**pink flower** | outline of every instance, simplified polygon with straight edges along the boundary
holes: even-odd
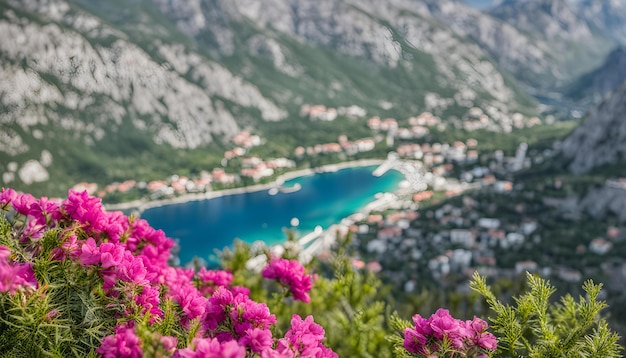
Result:
[[[3,188],[0,192],[0,208],[3,208],[14,201],[17,195],[17,194],[14,189],[7,188]]]
[[[488,327],[488,323],[483,320],[479,318],[475,317],[471,320],[466,321],[466,327],[470,333],[474,333],[478,334],[484,332]]]
[[[249,298],[250,293],[250,289],[246,287],[242,286],[234,286],[230,288],[230,290],[235,296],[240,295],[248,296]]]
[[[295,300],[300,300],[304,302],[310,302],[310,297],[308,293],[312,287],[311,276],[305,273],[305,268],[297,260],[276,259],[272,259],[262,272],[262,277],[270,279],[275,279],[289,288]]]
[[[442,309],[438,309],[430,318],[426,319],[417,314],[412,317],[416,328],[407,328],[404,332],[404,348],[411,353],[427,356],[441,349],[441,345],[445,341],[449,342],[456,351],[465,354],[470,354],[473,356],[479,353],[484,353],[484,350],[494,350],[497,346],[497,341],[494,336],[486,331],[488,326],[486,322],[476,317],[473,320],[463,321],[456,319],[450,315],[448,310]]]
[[[198,288],[203,295],[209,295],[213,293],[216,287],[222,286],[225,287],[229,287],[233,279],[232,273],[226,271],[220,270],[206,270],[203,266],[197,274],[197,278],[199,279]]]
[[[475,317],[471,320],[466,321],[466,327],[468,334],[468,338],[471,342],[471,344],[478,346],[481,348],[492,351],[497,348],[497,339],[491,333],[487,332],[488,324],[483,320],[479,318]]]
[[[427,354],[427,344],[430,339],[414,330],[416,329],[407,328],[404,332],[404,348],[408,351],[412,353],[421,354]]]
[[[13,272],[15,276],[16,283],[22,286],[28,286],[34,289],[36,289],[38,285],[33,269],[33,265],[32,261],[27,263],[19,263],[14,265],[14,270]]]
[[[155,316],[162,317],[164,312],[159,308],[160,299],[160,295],[159,288],[155,286],[147,286],[142,289],[141,295],[135,297],[135,302],[139,305],[143,307],[142,313],[148,312]]]
[[[4,245],[0,245],[0,292],[9,292],[10,294],[14,294],[21,288],[32,289],[36,289],[38,285],[33,268],[33,263],[11,263],[9,258],[11,253],[10,249]]]
[[[207,300],[199,294],[199,292],[192,287],[186,287],[178,292],[175,297],[182,309],[189,319],[193,319],[200,316],[204,314],[206,308],[206,304]]]
[[[120,264],[124,256],[125,248],[121,245],[110,243],[104,243],[99,247],[101,255],[100,260],[102,268],[107,268],[116,266]]]
[[[152,245],[158,249],[153,253],[158,253],[158,260],[162,262],[166,265],[170,254],[170,250],[174,245],[174,241],[166,237],[162,230],[156,230],[150,226],[146,220],[141,219],[137,219],[132,222],[126,243],[128,250],[134,253],[137,251],[141,244],[143,244],[147,247]],[[154,257],[147,255],[151,258]]]
[[[0,245],[0,260],[4,260],[8,259],[11,253],[10,249],[7,247],[3,245]]]
[[[150,284],[148,277],[148,272],[145,266],[141,257],[136,257],[129,253],[130,252],[124,251],[125,256],[120,263],[118,270],[118,274],[119,278],[126,282],[133,282],[140,286],[145,286]]]
[[[272,314],[266,304],[253,301],[249,297],[242,295],[233,296],[232,302],[225,305],[221,305],[225,310],[226,314],[230,316],[233,325],[230,328],[234,335],[238,338],[245,336],[247,331],[252,328],[269,329],[272,324],[276,323],[276,316]],[[227,289],[221,288],[219,290],[225,290]]]
[[[36,200],[31,194],[15,194],[11,202],[15,211],[22,215],[26,216],[30,214],[31,209],[31,205],[35,204]]]
[[[296,353],[290,348],[289,343],[287,339],[284,338],[279,340],[278,341],[275,349],[268,348],[264,350],[261,354],[261,358],[294,358]]]
[[[221,343],[216,339],[206,338],[195,338],[192,343],[192,348],[187,348],[176,351],[173,356],[175,358],[244,358],[246,355],[246,351],[245,347],[239,345],[236,341],[232,341]]]
[[[50,321],[59,315],[59,311],[55,310],[51,310],[46,314],[45,318],[48,322]]]
[[[91,236],[86,241],[81,247],[81,252],[79,256],[80,264],[84,266],[91,265],[95,265],[99,263],[101,255],[95,241]]]
[[[64,200],[61,206],[70,218],[77,221],[82,224],[89,233],[102,232],[106,226],[107,219],[104,214],[102,204],[99,198],[89,196],[87,191],[79,192],[72,190],[68,191],[68,198]]]
[[[231,283],[233,279],[233,275],[229,272],[221,270],[206,270],[203,266],[198,273],[198,278],[212,285],[228,287]]]
[[[493,334],[489,333],[484,333],[480,335],[480,336],[477,340],[477,345],[482,348],[492,351],[494,351],[497,347],[498,342],[496,337]]]
[[[178,341],[179,340],[175,337],[169,336],[164,336],[160,337],[160,342],[163,348],[171,354],[172,353],[173,353],[176,348]]]
[[[103,281],[102,288],[106,291],[113,289],[118,281],[118,277],[115,269],[113,268],[109,268],[111,269],[106,269],[99,272],[100,275]]]
[[[251,328],[251,329],[246,330],[244,336],[239,340],[239,344],[243,346],[248,346],[253,352],[260,353],[264,350],[271,347],[273,343],[272,334],[268,329]]]
[[[37,242],[41,238],[42,238],[44,233],[47,228],[44,223],[42,224],[35,220],[28,220],[20,235],[20,242],[24,243],[31,242]]]
[[[244,301],[234,306],[237,311],[241,311],[240,317],[244,320],[252,323],[254,327],[263,328],[269,328],[269,326],[277,322],[276,316],[271,313],[268,307],[265,303],[259,303],[252,300],[246,296],[236,296]]]
[[[96,351],[97,353],[102,355],[105,358],[116,358],[120,357],[129,358],[140,358],[143,354],[139,338],[135,333],[133,329],[122,326],[117,326],[115,330],[115,334],[106,337],[102,340],[101,345]]]
[[[430,325],[430,319],[426,319],[422,317],[418,314],[417,314],[412,317],[412,318],[415,325],[415,330],[420,334],[425,336],[429,336],[433,334],[433,331]]]
[[[324,329],[319,325],[314,323],[314,320],[312,316],[307,316],[304,321],[298,314],[293,314],[291,322],[291,329],[285,334],[285,338],[290,344],[296,352],[299,352],[298,356],[307,357],[337,357],[337,354],[327,348],[321,343],[324,338]]]
[[[458,335],[461,329],[458,321],[450,315],[448,310],[444,309],[438,309],[433,315],[430,319],[430,325],[433,331],[433,335],[438,339],[441,340],[445,337],[453,337]]]
[[[33,269],[33,263],[19,263],[11,265],[6,258],[0,258],[0,292],[8,292],[11,294],[15,294],[20,289],[36,289],[38,285]]]
[[[205,328],[209,330],[216,330],[220,324],[221,324],[226,320],[227,312],[234,303],[234,297],[232,292],[227,289],[219,286],[212,296],[208,300],[206,307],[206,318],[204,322]]]
[[[128,230],[129,226],[129,219],[122,212],[118,211],[112,212],[105,212],[104,215],[106,222],[104,229],[107,235],[112,242],[119,242],[122,235]]]

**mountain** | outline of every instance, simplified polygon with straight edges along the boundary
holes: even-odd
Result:
[[[600,103],[610,93],[621,85],[626,79],[626,47],[621,47],[617,48],[609,54],[604,64],[598,68],[583,76],[578,80],[567,90],[566,95],[576,101],[585,101],[594,104]]]
[[[563,142],[562,151],[565,159],[569,161],[569,170],[575,174],[583,174],[601,166],[623,164],[626,157],[626,81],[607,99],[591,111],[585,122],[579,127]]]
[[[271,142],[273,128],[265,123],[284,122],[286,127],[303,128],[309,123],[299,116],[300,105],[360,106],[372,115],[408,117],[426,109],[444,117],[461,117],[474,105],[490,109],[490,118],[496,125],[517,110],[533,114],[535,105],[508,74],[503,73],[480,44],[435,17],[423,1],[396,0],[384,3],[376,1],[296,0],[137,0],[129,1],[61,0],[0,0],[0,172],[3,184],[26,189],[37,194],[61,194],[78,179],[103,183],[131,178],[147,180],[161,178],[176,171],[197,171],[218,163],[230,137],[245,127],[255,129]]]
[[[590,40],[592,37],[592,32],[585,20],[579,16],[569,4],[564,0],[527,0],[523,1],[515,0],[506,0],[490,11],[492,15],[512,25],[517,28],[537,35],[546,40],[574,40],[578,41],[585,40]]]
[[[590,25],[608,34],[621,44],[626,44],[626,2],[622,0],[572,0],[572,6],[581,18],[585,19]]]
[[[505,102],[515,101],[517,95],[482,49],[473,42],[436,20],[421,1],[394,0],[383,4],[372,0],[359,2],[330,0],[314,1],[276,0],[262,3],[258,0],[214,1],[205,9],[193,9],[194,4],[186,1],[158,1],[160,8],[181,29],[208,48],[239,72],[255,65],[250,59],[267,58],[279,69],[283,67],[276,64],[290,63],[292,68],[306,70],[301,77],[278,72],[275,76],[297,78],[301,92],[309,82],[322,80],[326,83],[341,83],[342,90],[332,90],[332,97],[325,93],[306,93],[326,100],[330,97],[345,98],[363,106],[372,106],[371,99],[379,97],[382,92],[372,93],[368,87],[375,85],[375,91],[385,90],[384,100],[401,106],[403,102],[409,101],[424,107],[424,92],[459,94],[469,90],[470,95]],[[321,64],[312,62],[311,57],[318,61],[327,60],[336,64],[323,62],[330,67],[341,66],[344,59],[348,59],[350,67],[326,74],[313,70]],[[370,86],[362,86],[356,83],[360,79],[366,79]],[[273,8],[271,12],[264,11],[265,7]],[[328,59],[328,50],[334,55]],[[239,51],[232,51],[238,45]]]
[[[133,178],[145,180],[165,177],[174,172],[198,172],[218,164],[224,150],[233,148],[228,139],[243,129],[253,130],[264,138],[269,156],[291,155],[294,145],[313,145],[324,140],[335,140],[340,132],[316,127],[299,113],[303,104],[337,107],[360,106],[368,115],[404,119],[427,110],[447,120],[464,118],[473,106],[488,111],[492,127],[508,128],[512,113],[537,114],[536,101],[528,94],[544,98],[600,65],[615,42],[577,11],[583,3],[569,4],[562,0],[505,1],[486,14],[457,0],[297,0],[0,0],[0,166],[1,184],[27,189],[35,194],[60,193],[77,181],[86,180],[102,183]]]
[[[509,24],[527,35],[531,43],[544,52],[545,62],[551,64],[542,72],[532,72],[526,75],[517,71],[517,78],[535,88],[544,90],[536,93],[543,96],[548,92],[559,91],[562,86],[569,84],[581,76],[600,66],[610,52],[616,45],[613,36],[591,24],[590,20],[595,19],[592,15],[585,17],[579,12],[579,7],[564,0],[505,0],[496,7],[490,10],[491,15]]]
[[[60,1],[2,1],[0,5],[0,29],[3,39],[0,43],[0,105],[2,116],[0,123],[0,167],[4,184],[19,187],[35,184],[34,188],[56,193],[63,192],[79,178],[97,181],[124,179],[153,167],[162,172],[177,160],[187,163],[170,155],[171,151],[204,147],[217,138],[228,137],[238,132],[241,124],[232,115],[236,108],[257,111],[258,117],[267,120],[278,120],[286,116],[286,112],[261,93],[257,87],[196,51],[171,40],[178,33],[156,14],[134,25],[139,27],[149,24],[150,42],[135,42],[127,32],[71,3]],[[136,162],[139,157],[146,165],[138,168]],[[124,10],[130,12],[139,10],[129,7]],[[168,59],[176,59],[174,66]]]

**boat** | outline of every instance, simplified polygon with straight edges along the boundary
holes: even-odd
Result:
[[[274,187],[269,189],[268,192],[269,195],[273,196],[279,193],[291,193],[299,191],[302,187],[301,184],[297,183],[290,187]]]

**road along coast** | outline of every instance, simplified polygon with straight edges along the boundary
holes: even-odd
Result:
[[[319,173],[335,171],[348,168],[379,165],[385,161],[381,159],[363,159],[365,160],[352,161],[326,165],[315,168],[310,168],[292,171],[282,174],[276,178],[273,182],[229,189],[210,191],[203,193],[191,193],[165,199],[155,200],[142,199],[118,204],[104,204],[105,209],[111,211],[119,210],[132,211],[140,214],[147,209],[169,205],[216,198],[224,196],[255,192],[279,187],[285,182],[300,177]]]

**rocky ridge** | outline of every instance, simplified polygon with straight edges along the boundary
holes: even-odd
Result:
[[[194,53],[164,44],[158,44],[159,53],[177,62],[171,66],[161,62],[95,17],[79,11],[69,16],[70,7],[66,2],[47,2],[48,9],[40,4],[18,2],[26,8],[37,8],[45,24],[32,21],[16,10],[7,9],[0,23],[0,32],[12,41],[1,41],[0,48],[2,55],[11,65],[2,67],[2,99],[7,109],[2,123],[16,123],[24,132],[30,132],[30,128],[49,121],[67,130],[81,133],[86,143],[103,139],[105,127],[114,128],[125,119],[130,119],[136,128],[151,133],[157,143],[164,142],[176,148],[194,148],[212,141],[211,135],[229,136],[237,132],[238,126],[231,114],[211,97],[218,96],[238,102],[244,106],[256,106],[265,120],[279,120],[286,115],[262,95],[256,87],[242,80],[217,63],[212,63]],[[90,126],[81,118],[76,118],[74,111],[94,111]],[[185,78],[190,63],[194,65],[191,77],[200,81],[190,81]],[[68,114],[61,117],[59,107],[67,110]],[[105,40],[111,44],[105,45],[97,42]],[[57,17],[61,23],[54,22]]]
[[[546,95],[546,91],[560,91],[562,87],[574,81],[579,77],[601,65],[605,58],[616,45],[613,34],[594,26],[589,22],[590,18],[585,17],[579,12],[579,8],[565,0],[527,0],[523,1],[507,0],[488,11],[491,15],[514,27],[519,31],[527,34],[528,41],[540,49],[545,62],[550,65],[543,67],[543,71],[527,74],[517,71],[515,76],[535,89],[537,95]]]
[[[276,0],[262,4],[257,0],[215,1],[212,8],[202,7],[201,2],[171,1],[155,0],[161,11],[172,19],[181,31],[200,39],[210,37],[215,45],[214,49],[223,57],[233,56],[233,49],[237,41],[235,34],[241,22],[252,22],[258,35],[240,39],[254,54],[263,54],[271,59],[277,68],[288,74],[300,75],[304,67],[286,45],[275,40],[277,36],[288,36],[302,43],[334,50],[344,55],[369,61],[385,68],[411,70],[418,64],[411,52],[416,50],[432,58],[440,77],[435,79],[441,86],[450,87],[458,93],[470,91],[475,94],[478,89],[500,102],[514,102],[514,93],[505,83],[496,66],[487,60],[483,50],[444,26],[436,24],[424,3],[396,0],[383,4],[373,1],[339,1],[333,0],[311,1]],[[222,17],[218,24],[209,20]],[[274,11],[263,11],[269,7]]]
[[[2,184],[39,181],[18,176],[25,163],[39,162],[38,171],[50,170],[41,161],[42,151],[47,149],[59,169],[57,159],[73,155],[80,163],[68,180],[95,167],[97,175],[109,171],[97,167],[103,156],[120,158],[123,147],[157,161],[156,153],[197,150],[225,141],[242,128],[262,127],[263,121],[298,120],[300,105],[319,103],[336,107],[356,105],[367,110],[368,115],[407,117],[426,110],[456,123],[475,107],[481,107],[495,129],[511,130],[510,118],[519,111],[534,115],[536,103],[525,92],[544,91],[535,79],[558,77],[563,63],[554,56],[553,39],[565,39],[571,43],[596,39],[592,28],[551,32],[545,36],[529,35],[523,25],[503,16],[496,17],[452,0],[391,0],[383,3],[372,0],[265,0],[138,0],[121,9],[112,3],[92,0],[0,0],[0,31],[7,40],[0,42],[0,129],[0,172],[9,173]],[[546,13],[573,26],[581,20],[568,13],[557,17],[557,8]],[[68,141],[76,143],[73,149],[62,147]]]
[[[617,41],[622,44],[626,44],[626,3],[622,0],[569,0],[579,17],[584,19],[592,26],[609,34]]]
[[[626,157],[626,82],[624,82],[611,96],[590,112],[586,121],[571,134],[562,144],[562,151],[565,158],[571,161],[568,167],[573,174],[582,174],[600,166],[617,164],[624,161]]]
[[[626,79],[626,47],[620,46],[611,52],[602,66],[583,76],[570,87],[566,95],[578,101],[585,101],[592,104],[598,104],[621,85]]]

